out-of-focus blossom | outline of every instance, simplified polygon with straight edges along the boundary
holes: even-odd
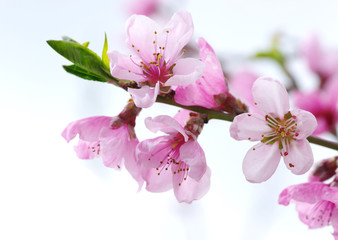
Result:
[[[243,171],[247,180],[251,182],[260,182],[265,181],[270,178],[275,171],[279,163],[281,156],[283,157],[285,164],[294,174],[303,174],[309,170],[313,163],[313,154],[309,143],[306,138],[314,131],[317,125],[315,117],[310,113],[306,111],[298,109],[289,111],[289,100],[287,92],[285,88],[279,81],[269,78],[262,77],[256,80],[252,88],[252,92],[255,103],[263,115],[255,113],[246,113],[236,116],[230,128],[230,135],[237,140],[261,141],[248,151],[243,162]]]
[[[136,107],[133,102],[130,102],[122,112],[116,117],[97,116],[81,119],[70,123],[62,133],[62,136],[69,142],[79,134],[79,141],[77,146],[73,146],[78,157],[82,159],[92,159],[97,157],[101,157],[105,166],[117,169],[119,169],[124,165],[129,172],[138,182],[141,188],[143,182],[140,171],[135,158],[135,151],[136,147],[139,142],[134,131],[135,123],[135,119],[141,109]]]
[[[227,90],[226,86],[226,82],[221,65],[214,51],[204,38],[199,38],[197,43],[200,49],[200,60],[205,63],[205,68],[203,76],[193,83],[187,86],[180,86],[175,89],[175,101],[183,105],[190,106],[201,106],[207,108],[220,108],[225,111],[232,113],[236,115],[245,111],[246,107],[240,101],[235,99]]]
[[[290,186],[283,190],[279,197],[279,204],[285,205],[289,205],[290,201],[296,204],[296,209],[298,212],[300,220],[311,228],[318,228],[332,224],[334,231],[333,236],[338,240],[338,188],[321,182],[311,182]]]
[[[114,77],[138,82],[141,87],[140,89],[134,88],[128,88],[128,91],[132,96],[136,106],[145,108],[151,106],[155,101],[158,93],[167,93],[171,86],[185,86],[194,82],[203,75],[204,67],[204,63],[197,59],[191,58],[181,58],[183,48],[191,38],[194,30],[192,19],[190,13],[181,11],[175,14],[164,28],[152,20],[145,16],[139,15],[134,15],[129,18],[127,22],[127,45],[134,55],[125,56],[115,51],[108,53],[111,65],[111,73]]]
[[[338,74],[333,77],[326,83],[322,89],[317,90],[310,93],[306,93],[298,91],[294,91],[294,101],[296,106],[303,109],[313,113],[316,118],[318,122],[318,126],[313,134],[318,134],[329,131],[336,134],[336,129],[338,121]]]
[[[149,16],[153,14],[158,8],[158,6],[161,1],[159,0],[130,0],[128,4],[128,10],[129,14],[137,14]]]
[[[321,82],[321,86],[323,86],[327,80],[337,73],[338,73],[338,50],[326,50],[321,47],[318,37],[319,36],[313,35],[303,43],[302,48],[302,54],[306,59],[309,66],[311,70],[317,74],[320,78]]]
[[[154,118],[147,118],[145,121],[147,128],[154,132],[161,131],[167,134],[167,135],[154,138],[143,141],[137,146],[136,155],[138,160],[141,164],[143,169],[143,177],[147,184],[146,189],[152,192],[161,192],[169,190],[173,188],[175,196],[179,202],[185,202],[190,203],[194,200],[199,199],[205,195],[209,189],[210,181],[210,171],[207,166],[204,152],[196,140],[197,137],[203,125],[203,121],[197,118],[191,118],[184,128],[181,124],[183,119],[176,120],[166,115],[162,115]]]
[[[229,84],[229,88],[232,94],[238,98],[240,98],[249,108],[249,112],[258,113],[260,112],[254,103],[254,101],[251,90],[254,82],[259,76],[253,72],[249,70],[248,71],[247,69],[236,72],[231,76]]]

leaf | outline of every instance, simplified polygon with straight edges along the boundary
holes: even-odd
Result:
[[[94,75],[98,76],[106,81],[118,81],[113,77],[111,76],[109,70],[98,55],[89,49],[71,39],[70,40],[64,41],[49,40],[47,42],[54,50],[67,59],[72,62],[77,66],[89,72]]]
[[[108,69],[110,69],[109,62],[109,58],[107,53],[108,49],[108,47],[107,36],[105,32],[104,48],[103,46],[102,56],[102,60],[105,65]]]
[[[107,82],[107,80],[88,71],[82,68],[75,65],[63,65],[63,67],[67,72],[77,76],[84,79],[89,80],[99,81],[102,82]]]
[[[82,44],[84,47],[88,48],[89,44],[89,42],[86,42]]]
[[[71,42],[79,44],[81,44],[71,38],[67,36],[62,36],[62,39],[65,41]]]

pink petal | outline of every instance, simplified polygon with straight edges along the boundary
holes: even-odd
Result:
[[[200,106],[208,108],[218,107],[214,100],[214,95],[222,93],[226,93],[225,80],[222,69],[213,49],[211,47],[203,38],[199,38],[198,43],[200,50],[200,55],[201,61],[205,63],[205,68],[203,76],[197,80],[193,83],[187,86],[180,86],[175,89],[175,101],[181,104],[190,106],[193,105]]]
[[[176,198],[179,202],[183,202],[190,203],[195,200],[197,200],[203,197],[208,191],[210,187],[210,180],[211,172],[209,168],[207,168],[207,169],[202,177],[199,181],[194,180],[193,178],[189,178],[188,176],[187,180],[184,180],[179,186],[180,180],[176,175],[173,175],[173,185],[174,191]]]
[[[320,114],[323,108],[322,102],[322,98],[320,94],[320,91],[315,91],[310,93],[306,93],[298,91],[294,91],[293,94],[293,98],[296,106],[300,108],[301,109],[308,111],[316,115]]]
[[[338,206],[338,188],[336,187],[328,187],[324,189],[323,190],[322,195],[322,199],[325,200],[329,201],[333,203],[337,206]]]
[[[258,143],[252,148],[248,151],[243,161],[242,169],[244,174],[246,178],[249,182],[258,183],[265,181],[270,178],[275,171],[279,163],[280,157],[280,153],[278,148],[278,144],[268,144]]]
[[[191,15],[189,12],[181,11],[174,14],[173,16],[164,28],[163,33],[165,40],[166,38],[165,53],[165,58],[169,65],[174,63],[179,53],[183,48],[190,40],[194,31],[194,27]]]
[[[308,225],[310,229],[317,228],[318,228],[329,225],[331,218],[332,212],[335,207],[333,203],[323,200],[320,201],[312,205],[312,207],[306,209],[307,213],[298,206],[297,207],[297,211],[301,211],[303,216],[301,220],[306,224]]]
[[[170,190],[173,186],[173,182],[172,178],[173,174],[170,170],[165,171],[167,170],[162,171],[160,175],[158,175],[158,171],[156,169],[152,168],[144,168],[142,174],[143,178],[146,182],[146,190],[150,191],[151,192],[164,192]]]
[[[158,33],[162,32],[162,27],[151,19],[145,16],[141,15],[132,15],[127,21],[126,27],[127,35],[127,46],[138,56],[144,61],[149,62],[153,61],[154,58],[153,53],[156,52],[155,48],[155,44],[152,42],[158,40]],[[157,32],[157,34],[154,33]]]
[[[286,167],[290,170],[295,174],[299,175],[305,173],[312,167],[314,160],[311,148],[309,142],[305,139],[306,140],[302,140],[292,141],[290,145],[289,146],[288,154],[287,156],[283,156]]]
[[[90,142],[98,141],[100,132],[103,127],[109,127],[110,125],[111,117],[101,116],[93,116],[95,117],[91,117],[78,120],[70,123],[65,129],[62,133],[62,135],[67,141],[68,142],[74,138],[77,134],[79,134],[79,138],[82,140]]]
[[[74,146],[74,149],[76,153],[78,158],[83,159],[91,159],[95,158],[100,157],[100,143],[99,141],[89,142],[83,141],[80,139],[78,143],[78,145]]]
[[[148,139],[141,142],[137,145],[136,150],[136,157],[137,159],[144,167],[149,168],[158,168],[164,166],[166,163],[168,153],[171,149],[171,141],[172,137],[170,136],[162,136],[152,139]]]
[[[186,163],[189,167],[189,177],[193,178],[194,180],[199,181],[205,173],[205,172],[207,168],[205,155],[203,150],[197,141],[191,140],[182,145],[180,148],[180,160]]]
[[[311,135],[315,130],[317,127],[317,121],[315,117],[312,113],[300,109],[296,109],[291,111],[292,115],[296,116],[297,125],[297,129],[299,134],[297,137],[297,139],[304,139]]]
[[[257,105],[258,109],[265,114],[270,114],[274,117],[279,117],[281,120],[289,110],[290,106],[289,105],[289,99],[288,94],[284,86],[278,81],[274,79],[266,77],[261,77],[255,81],[252,88],[252,92],[254,100]]]
[[[267,124],[264,117],[258,114],[252,113],[244,113],[235,117],[233,122],[230,127],[230,136],[237,140],[247,140],[256,141],[261,140],[263,139],[262,135],[272,131],[272,130]]]
[[[307,39],[303,42],[302,47],[302,53],[305,58],[307,61],[309,66],[312,71],[316,72],[320,71],[320,67],[322,58],[322,49],[320,45],[318,37],[315,35],[313,35]]]
[[[306,183],[294,185],[288,187],[282,191],[279,197],[279,204],[288,205],[292,199],[298,202],[305,202],[310,204],[314,204],[322,199],[321,197],[323,189],[327,188],[327,184],[325,184],[321,182],[308,182],[310,183]]]
[[[155,103],[159,90],[159,82],[157,82],[154,88],[152,88],[148,86],[143,86],[139,89],[132,88],[128,88],[128,92],[132,95],[133,100],[136,106],[142,108],[146,108],[150,107]]]
[[[131,175],[137,182],[139,186],[138,191],[140,191],[143,185],[144,181],[143,176],[142,178],[141,166],[137,161],[135,154],[136,147],[138,143],[138,140],[136,139],[130,139],[129,143],[128,144],[128,149],[124,154],[124,161],[125,167]]]
[[[112,52],[108,52],[109,60],[110,60],[111,72],[112,76],[113,76],[119,79],[123,79],[138,82],[143,80],[144,79],[142,75],[142,68],[141,68],[137,65],[134,63],[139,63],[141,60],[137,58],[123,55],[117,52],[118,51],[114,51]]]
[[[335,238],[335,240],[338,240],[338,211],[337,204],[334,210],[333,210],[331,219],[331,223],[334,229],[334,231],[333,235]]]
[[[192,111],[184,109],[180,109],[176,115],[175,113],[174,119],[184,128],[186,124],[186,123],[189,119],[190,117],[190,113],[194,113]]]
[[[197,59],[191,58],[183,58],[185,59],[180,59],[176,61],[176,65],[173,69],[173,77],[169,78],[165,83],[165,86],[186,86],[193,83],[202,76],[204,71],[205,65],[204,63]]]
[[[149,16],[155,12],[159,4],[159,0],[131,0],[133,1],[129,1],[128,8],[130,15],[133,14],[137,14]]]
[[[199,106],[207,108],[214,108],[219,106],[215,103],[213,96],[208,93],[204,87],[206,82],[204,77],[203,77],[201,78],[200,78],[194,83],[187,86],[180,86],[175,89],[175,95],[174,97],[176,102],[183,105],[190,106]]]
[[[242,70],[235,73],[231,76],[231,80],[229,86],[230,92],[235,96],[242,100],[249,108],[249,112],[256,113],[260,113],[260,112],[254,103],[254,100],[252,94],[252,88],[253,84],[258,77],[258,75],[249,70],[244,69],[246,70]]]
[[[204,76],[205,80],[205,84],[203,84],[203,86],[210,95],[216,95],[221,93],[225,93],[227,92],[226,87],[226,81],[224,77],[223,70],[219,61],[213,49],[212,48],[204,38],[199,38],[197,43],[200,49],[200,57],[201,61],[205,63],[205,68],[203,76]]]
[[[129,148],[129,134],[127,125],[123,125],[122,127],[116,129],[110,128],[103,128],[100,135],[101,145],[102,159],[105,166],[117,169],[123,166],[123,161],[124,156],[127,151],[134,151]]]
[[[145,124],[148,129],[155,133],[158,131],[161,131],[168,134],[174,134],[181,133],[184,137],[185,141],[187,141],[188,137],[184,129],[180,124],[180,123],[173,118],[166,115],[161,115],[153,118],[149,117],[145,119]]]

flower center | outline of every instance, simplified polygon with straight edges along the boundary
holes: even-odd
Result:
[[[262,135],[262,139],[261,142],[267,144],[273,144],[276,142],[280,143],[279,144],[279,148],[281,151],[281,155],[283,156],[287,156],[288,152],[289,146],[292,140],[296,140],[296,138],[299,134],[297,131],[297,125],[296,116],[293,115],[289,112],[284,115],[284,119],[282,119],[282,120],[277,117],[273,117],[269,115],[266,115],[265,118],[266,121],[268,126],[272,129],[268,134],[264,135]]]
[[[158,167],[156,169],[158,172],[158,176],[160,176],[163,170],[167,171],[170,167],[172,172],[172,173],[178,177],[179,179],[179,186],[181,186],[182,182],[187,179],[188,174],[189,170],[189,165],[188,165],[184,162],[180,160],[180,148],[185,142],[184,138],[182,134],[178,133],[166,146],[167,150],[169,147],[169,151],[159,163]]]
[[[166,30],[164,34],[164,41],[158,41],[158,32],[154,30],[154,39],[152,42],[154,49],[152,55],[152,60],[148,61],[144,60],[150,58],[145,56],[142,51],[149,52],[149,49],[139,50],[141,49],[135,49],[141,60],[139,63],[132,59],[132,55],[130,55],[131,61],[140,68],[142,73],[136,73],[143,76],[145,82],[152,87],[154,87],[158,81],[163,85],[169,78],[173,76],[173,68],[177,64],[173,63],[178,57],[174,56],[175,59],[168,59],[166,62],[166,47],[168,39],[168,35],[170,34],[170,30]],[[135,45],[132,44],[132,48],[135,48]]]

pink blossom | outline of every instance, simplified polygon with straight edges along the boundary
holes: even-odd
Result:
[[[199,38],[197,42],[200,49],[200,57],[201,61],[205,63],[205,68],[203,76],[193,83],[188,86],[180,86],[175,89],[175,101],[183,105],[190,106],[194,105],[197,106],[201,106],[207,108],[215,108],[219,106],[214,100],[214,96],[223,93],[227,93],[226,86],[226,82],[221,65],[213,49],[204,38]]]
[[[259,113],[259,111],[255,104],[254,105],[254,100],[251,91],[253,84],[258,77],[258,75],[247,69],[245,69],[240,71],[236,72],[232,75],[230,80],[229,87],[231,91],[235,96],[239,98],[249,107],[249,111],[255,113]]]
[[[326,81],[326,80],[333,76],[334,74],[338,72],[338,50],[331,50],[329,51],[322,48],[319,41],[318,36],[313,35],[307,39],[303,44],[302,49],[302,53],[304,57],[305,57],[310,68],[313,72],[317,73],[321,80],[323,85]]]
[[[279,204],[288,206],[290,202],[294,202],[296,205],[296,209],[298,212],[300,220],[311,228],[317,228],[325,226],[331,224],[333,227],[335,232],[333,234],[336,240],[338,240],[338,187],[330,187],[330,185],[320,182],[312,182],[290,186],[283,190],[279,197]]]
[[[298,91],[294,91],[294,97],[295,105],[299,107],[312,113],[316,117],[318,122],[318,126],[313,134],[318,134],[329,131],[335,134],[336,130],[336,126],[338,122],[338,74],[333,77],[327,81],[323,88],[309,93],[306,93]]]
[[[122,55],[115,51],[108,53],[111,64],[111,73],[114,77],[138,82],[141,87],[140,89],[133,88],[129,88],[128,91],[132,96],[135,103],[138,107],[150,107],[155,101],[158,93],[167,93],[171,86],[185,86],[192,83],[202,76],[204,69],[204,64],[197,59],[191,58],[181,58],[183,47],[188,43],[192,36],[194,28],[191,16],[188,12],[181,11],[175,14],[164,28],[152,20],[145,16],[139,15],[134,15],[129,18],[127,22],[127,45],[134,54],[129,56]]]
[[[210,183],[210,171],[207,166],[204,152],[196,140],[196,135],[186,129],[175,119],[168,116],[163,115],[152,118],[147,118],[145,121],[147,128],[154,132],[161,131],[167,134],[167,135],[154,138],[143,141],[137,146],[136,153],[137,158],[143,166],[143,177],[147,184],[146,189],[151,192],[161,192],[169,190],[173,188],[175,196],[179,202],[185,202],[189,203],[202,197],[207,193]]]
[[[246,113],[236,116],[230,128],[230,135],[237,140],[261,141],[248,151],[243,162],[243,171],[247,180],[251,182],[263,182],[270,178],[275,171],[282,155],[285,165],[289,169],[295,174],[303,174],[309,170],[313,163],[313,156],[309,142],[306,139],[315,129],[317,125],[315,117],[310,113],[301,109],[289,110],[289,101],[287,92],[283,85],[278,81],[270,78],[263,77],[256,80],[252,88],[252,92],[255,103],[259,110],[264,114],[250,113]]]
[[[128,6],[128,10],[130,14],[139,14],[149,16],[155,12],[157,10],[160,0],[130,0]]]
[[[124,111],[117,117],[96,116],[82,119],[72,122],[68,125],[62,133],[62,135],[68,143],[79,134],[79,140],[78,145],[74,146],[74,149],[77,155],[81,159],[91,159],[101,157],[105,166],[117,169],[119,169],[124,165],[130,173],[139,184],[140,188],[142,186],[143,182],[140,171],[135,158],[135,151],[136,147],[139,142],[134,132],[135,120],[135,116],[130,119],[122,119],[120,115],[126,111]]]

